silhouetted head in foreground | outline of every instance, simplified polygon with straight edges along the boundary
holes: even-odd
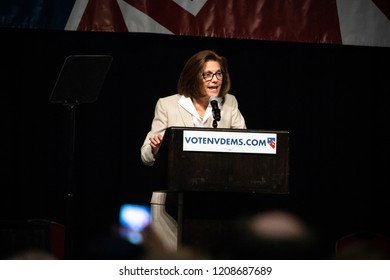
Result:
[[[375,232],[367,231],[359,231],[347,235],[337,240],[335,249],[336,253],[336,259],[349,259],[376,260],[380,260],[378,259],[386,260],[390,259],[390,241],[388,237],[384,235]]]
[[[232,226],[232,230],[225,236],[224,240],[225,244],[218,254],[217,258],[228,259],[259,259],[278,260],[283,259],[287,260],[294,259],[323,259],[324,257],[319,248],[319,243],[317,237],[305,222],[293,214],[282,210],[271,210],[262,212],[256,214],[234,222]]]

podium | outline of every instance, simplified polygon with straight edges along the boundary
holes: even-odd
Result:
[[[289,177],[289,132],[285,131],[230,129],[197,128],[185,127],[170,127],[166,131],[154,168],[162,186],[162,190],[153,192],[151,201],[152,217],[152,226],[168,249],[175,250],[187,245],[199,248],[206,248],[226,230],[227,221],[232,219],[259,211],[273,204],[272,199],[276,197],[286,197],[289,193],[288,181]]]

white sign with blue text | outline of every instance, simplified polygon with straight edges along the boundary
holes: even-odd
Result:
[[[240,132],[213,131],[195,130],[185,130],[183,133],[183,151],[217,152],[236,153],[274,154],[276,154],[277,150],[277,133],[256,133]]]

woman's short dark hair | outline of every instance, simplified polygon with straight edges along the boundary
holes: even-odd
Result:
[[[206,62],[210,61],[214,61],[218,62],[221,66],[221,71],[223,75],[222,83],[219,95],[220,97],[224,97],[230,90],[231,83],[227,64],[227,59],[210,50],[203,50],[193,55],[186,63],[180,75],[177,86],[178,93],[187,97],[192,97],[197,98],[203,96],[202,90],[203,84],[203,80],[202,73],[205,66]]]

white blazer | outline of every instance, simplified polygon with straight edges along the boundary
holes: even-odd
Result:
[[[150,138],[156,135],[160,134],[164,135],[166,129],[173,126],[186,127],[193,127],[194,125],[192,114],[185,109],[178,103],[182,95],[178,94],[174,94],[166,97],[160,98],[155,106],[154,118],[152,122],[151,129],[148,133],[141,148],[141,159],[145,165],[152,166],[155,160],[151,150],[150,142]],[[238,108],[238,103],[236,97],[228,93],[225,97],[224,102],[221,106],[221,119],[218,123],[218,128],[246,129],[245,120]],[[212,127],[213,118],[209,118],[206,123],[205,127],[213,128]]]

